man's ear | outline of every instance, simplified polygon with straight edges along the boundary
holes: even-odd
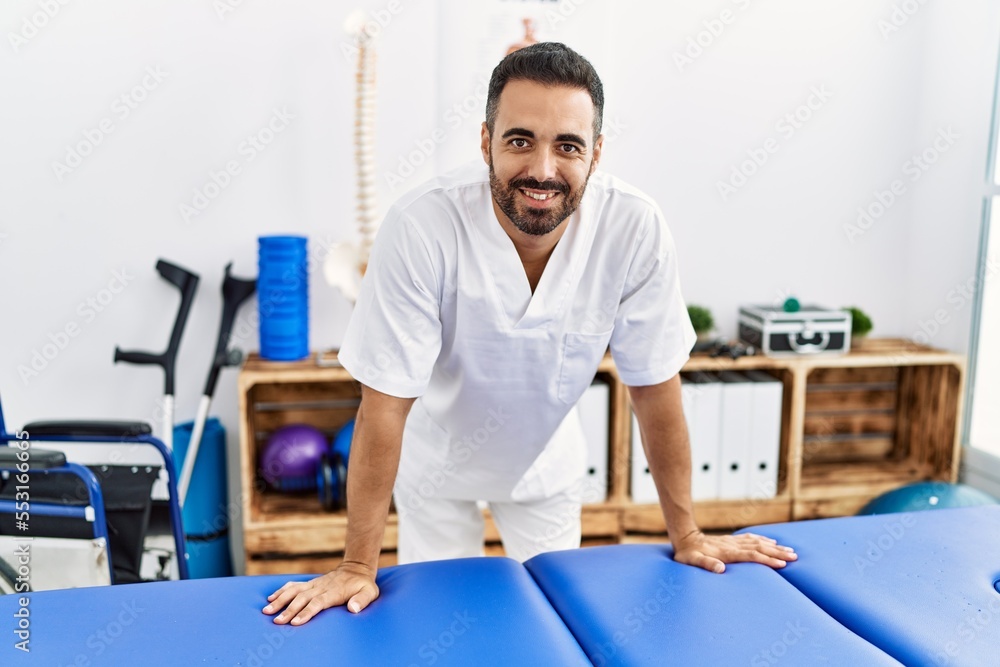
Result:
[[[593,158],[590,170],[590,175],[596,170],[602,154],[605,135],[601,134],[595,140],[593,152]]]
[[[490,134],[486,123],[483,122],[481,130],[481,149],[484,160],[488,166],[490,163]]]

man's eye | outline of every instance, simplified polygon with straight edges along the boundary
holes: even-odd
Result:
[[[579,148],[575,145],[571,144],[561,144],[561,150],[566,153],[571,153],[578,152]]]
[[[511,140],[510,144],[516,148],[524,148],[528,146],[527,140],[522,138],[516,138]]]

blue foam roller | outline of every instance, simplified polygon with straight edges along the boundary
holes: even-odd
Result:
[[[308,275],[307,238],[302,236],[260,236],[259,241],[258,266],[258,299],[260,354],[262,358],[277,361],[295,361],[309,356]],[[272,307],[276,303],[290,303],[301,307],[280,311]]]

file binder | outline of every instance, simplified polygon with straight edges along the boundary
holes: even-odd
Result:
[[[691,445],[692,467],[692,501],[715,499],[719,497],[720,471],[719,473],[720,455],[721,405],[723,384],[715,374],[703,372],[682,373],[682,399]]]
[[[581,499],[584,504],[602,502],[607,498],[608,468],[610,396],[610,386],[606,383],[597,379],[584,393],[578,403],[578,410],[587,446],[588,454],[587,472],[581,491]]]
[[[642,444],[638,420],[633,412],[632,419],[632,430],[631,495],[633,503],[659,503],[658,495]]]
[[[749,473],[751,454],[751,427],[755,384],[744,374],[732,371],[723,371],[718,374],[722,382],[721,415],[721,460],[719,482],[719,499],[746,499],[750,481]]]
[[[752,418],[750,432],[750,451],[751,455],[746,497],[756,499],[773,498],[777,492],[783,389],[783,382],[765,372],[755,370],[746,372],[746,376],[754,383]]]

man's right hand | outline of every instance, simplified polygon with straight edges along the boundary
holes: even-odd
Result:
[[[302,625],[321,611],[331,607],[347,604],[348,610],[354,613],[360,612],[379,596],[379,590],[375,582],[375,570],[360,563],[342,563],[335,570],[307,582],[288,582],[268,597],[269,604],[262,611],[269,615],[281,612],[273,621],[278,624]]]
[[[351,448],[347,486],[347,531],[345,553],[349,559],[344,561],[333,571],[307,582],[289,582],[270,595],[262,612],[269,615],[278,614],[273,623],[299,625],[307,622],[324,609],[345,604],[350,612],[359,613],[380,595],[375,581],[378,560],[398,466],[405,423],[414,398],[398,398],[362,385],[362,398],[355,420],[355,428]]]

